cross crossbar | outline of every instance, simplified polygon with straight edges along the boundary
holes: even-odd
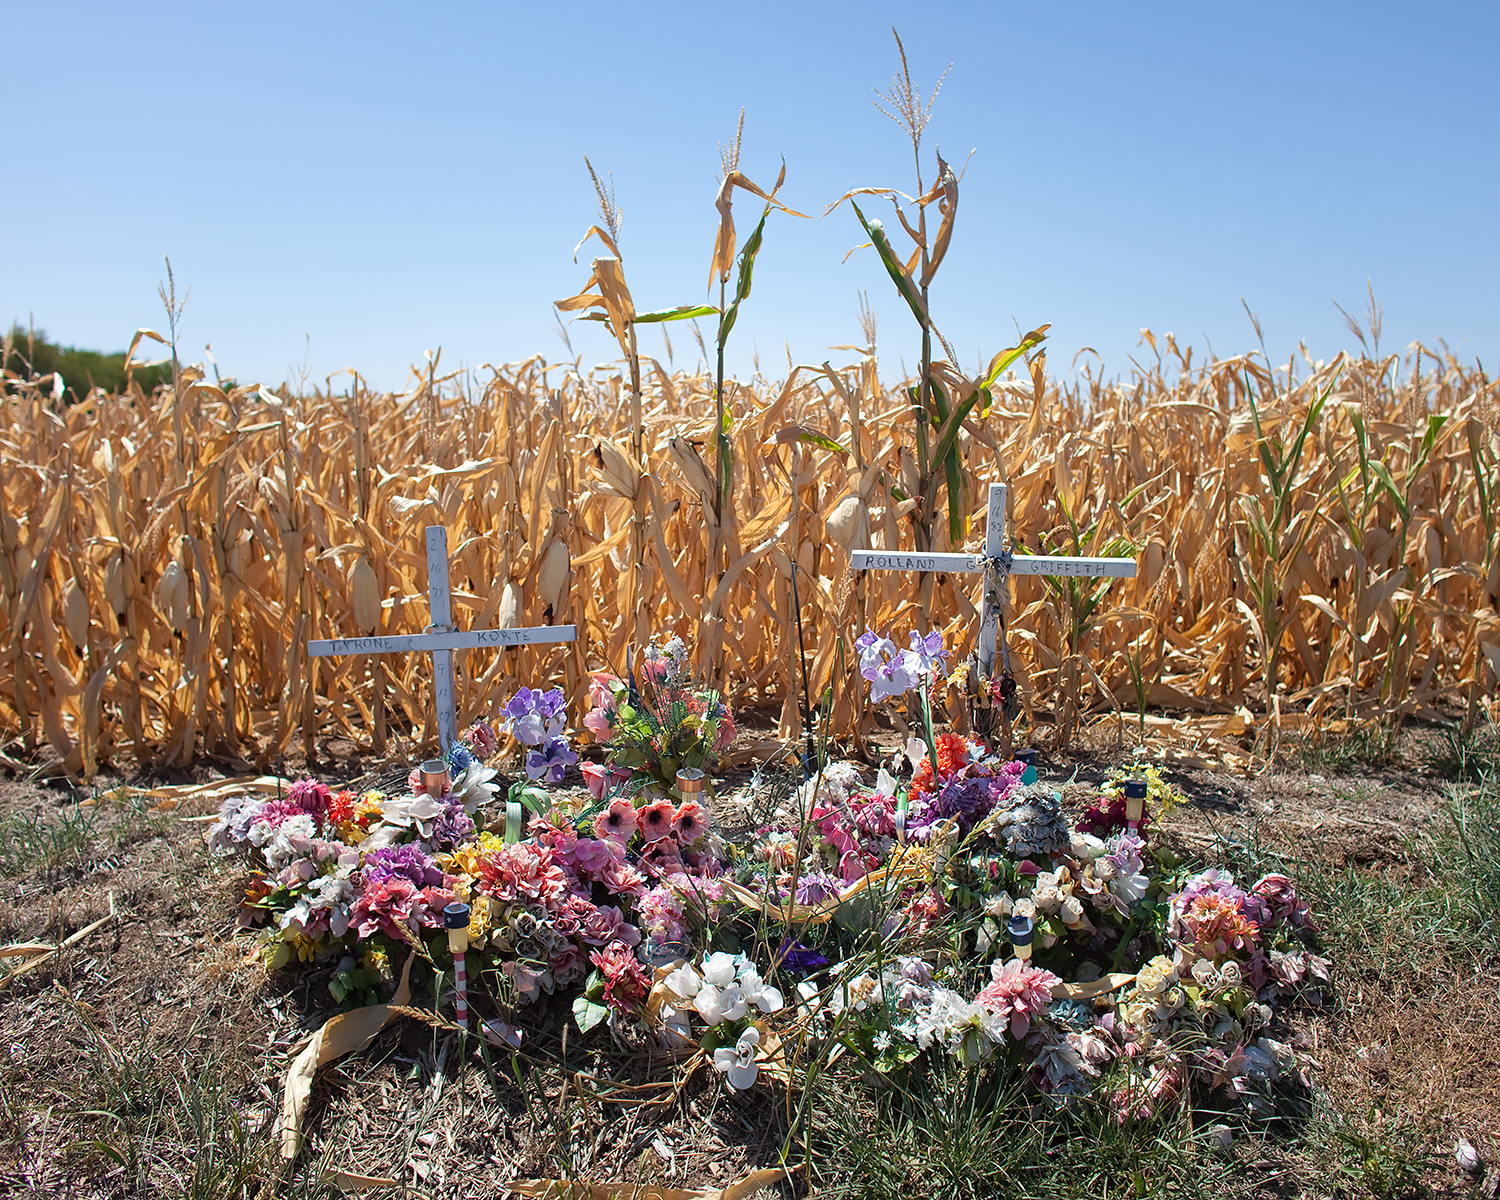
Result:
[[[887,551],[864,549],[851,551],[851,567],[856,570],[905,570],[921,572],[984,573],[981,619],[976,654],[979,673],[988,678],[994,675],[1001,607],[1008,589],[1008,575],[1134,578],[1137,572],[1136,561],[1130,558],[1024,554],[1008,552],[1005,544],[1007,485],[993,482],[988,489],[985,548],[982,554]],[[998,652],[1006,654],[1002,644]]]
[[[460,631],[452,629],[451,598],[446,530],[441,526],[426,527],[429,605],[433,623],[423,634],[372,636],[310,640],[306,652],[315,657],[371,653],[428,652],[432,657],[435,701],[439,736],[445,753],[450,749],[456,735],[455,689],[452,656],[458,650],[576,641],[577,631],[574,625]]]

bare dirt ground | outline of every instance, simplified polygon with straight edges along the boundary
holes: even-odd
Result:
[[[298,1194],[290,1186],[241,1192],[275,1118],[290,1048],[334,1012],[326,968],[302,966],[270,974],[247,961],[233,921],[241,870],[206,858],[198,812],[156,810],[113,775],[88,788],[11,773],[0,779],[0,944],[57,943],[114,911],[115,917],[36,969],[0,982],[0,1186],[17,1195],[64,1196]],[[412,1020],[391,1024],[368,1050],[322,1072],[314,1091],[307,1132],[314,1157],[329,1169],[397,1180],[415,1196],[500,1196],[508,1179],[555,1175],[567,1167],[589,1177],[652,1180],[675,1186],[721,1186],[775,1160],[788,1125],[787,1099],[763,1088],[739,1095],[701,1069],[678,1089],[654,1085],[670,1075],[641,1047],[613,1046],[603,1026],[569,1045],[566,1007],[543,1009],[519,1059],[471,1050],[462,1064],[452,1036]],[[1458,965],[1388,919],[1336,944],[1367,949],[1337,960],[1334,992],[1296,1015],[1297,1043],[1309,1054],[1314,1098],[1328,1112],[1329,1147],[1308,1145],[1318,1134],[1240,1144],[1236,1190],[1261,1196],[1480,1192],[1454,1165],[1453,1143],[1465,1136],[1488,1164],[1500,1158],[1500,964]],[[1443,820],[1447,789],[1424,765],[1425,733],[1406,734],[1386,765],[1292,750],[1274,769],[1252,776],[1195,768],[1168,773],[1188,799],[1168,822],[1178,852],[1223,863],[1280,861],[1316,894],[1354,886],[1405,892],[1425,882],[1424,849]],[[1121,754],[1105,748],[1039,764],[1074,809]],[[383,767],[348,743],[332,742],[312,772],[329,781],[351,781]],[[608,1048],[616,1081],[642,1087],[603,1095],[595,1081]],[[204,767],[163,782],[199,782],[219,774]],[[219,1173],[205,1175],[202,1156],[218,1145]],[[300,1190],[319,1195],[313,1171]]]

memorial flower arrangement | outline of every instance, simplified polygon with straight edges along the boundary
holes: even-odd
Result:
[[[1174,801],[1168,783],[1151,770],[1114,775],[1076,824],[1034,771],[968,736],[931,730],[931,696],[945,657],[940,637],[912,635],[909,651],[870,634],[861,649],[864,674],[885,700],[915,692],[928,737],[910,739],[902,756],[873,771],[850,762],[826,762],[733,845],[716,833],[708,803],[667,788],[685,762],[712,763],[733,723],[714,693],[693,689],[680,642],[645,655],[636,684],[598,677],[587,723],[612,749],[595,802],[559,809],[545,789],[574,764],[561,692],[517,691],[494,726],[480,721],[456,742],[435,782],[428,762],[401,795],[341,790],[303,779],[277,798],[228,801],[208,837],[215,852],[244,854],[251,868],[240,912],[267,964],[326,963],[334,996],[346,1004],[371,1002],[390,981],[392,963],[418,954],[436,982],[457,977],[442,926],[459,912],[470,978],[507,1021],[550,995],[567,994],[581,1030],[607,1020],[616,1037],[644,1037],[710,1068],[732,1089],[784,1079],[811,1056],[850,1054],[877,1072],[918,1069],[924,1056],[947,1053],[967,1065],[1004,1057],[1056,1105],[1093,1092],[1124,1122],[1214,1089],[1262,1115],[1298,1071],[1276,1007],[1331,978],[1309,907],[1288,877],[1268,874],[1246,885],[1221,869],[1190,874],[1153,842],[1149,820],[1128,828],[1114,808],[1124,780],[1145,778],[1155,811]],[[506,733],[523,747],[523,779],[502,799],[492,765]]]
[[[612,784],[619,786],[629,779],[646,791],[639,798],[674,788],[678,769],[710,770],[735,737],[736,727],[728,704],[718,692],[701,686],[692,676],[686,644],[675,636],[659,649],[653,643],[625,679],[606,672],[595,672],[590,689],[591,710],[583,719],[584,726],[608,748],[608,768],[590,772],[590,786],[602,797]]]

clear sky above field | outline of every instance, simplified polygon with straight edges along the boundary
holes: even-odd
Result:
[[[58,341],[112,350],[138,326],[163,324],[156,291],[166,253],[190,294],[181,333],[190,360],[209,342],[224,373],[273,381],[357,367],[378,385],[398,387],[425,350],[442,346],[444,367],[566,354],[550,303],[581,289],[593,249],[571,254],[596,212],[583,155],[613,175],[624,223],[621,251],[638,306],[659,307],[706,299],[719,151],[747,108],[741,169],[767,187],[786,158],[785,201],[815,217],[850,186],[915,186],[908,141],[871,103],[899,66],[889,26],[897,24],[924,90],[951,64],[923,144],[923,179],[932,179],[934,149],[966,169],[952,249],[933,286],[932,312],[967,366],[1012,342],[1016,331],[1051,322],[1050,366],[1066,372],[1081,346],[1096,349],[1108,375],[1128,374],[1145,326],[1223,355],[1255,345],[1241,297],[1261,319],[1269,353],[1283,360],[1302,339],[1319,359],[1353,343],[1332,300],[1361,313],[1368,278],[1385,310],[1384,350],[1444,338],[1464,359],[1500,363],[1500,144],[1494,65],[1500,6],[1488,4],[854,4],[676,5],[7,4],[1,91],[11,130],[0,277],[0,319],[34,320]],[[775,375],[858,338],[857,293],[868,290],[887,372],[916,359],[915,325],[870,249],[843,256],[864,238],[848,205],[822,220],[772,216],[752,295],[733,334],[731,366]],[[586,366],[614,356],[602,326],[572,323],[569,333]],[[700,357],[688,327],[669,326],[678,367]],[[742,238],[761,208],[747,196],[735,205]],[[642,331],[642,350],[667,361],[660,329]]]

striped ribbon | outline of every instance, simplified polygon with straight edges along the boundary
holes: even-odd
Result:
[[[465,954],[457,954],[454,959],[455,985],[456,989],[455,1010],[456,1021],[463,1030],[468,1031],[467,987]]]

